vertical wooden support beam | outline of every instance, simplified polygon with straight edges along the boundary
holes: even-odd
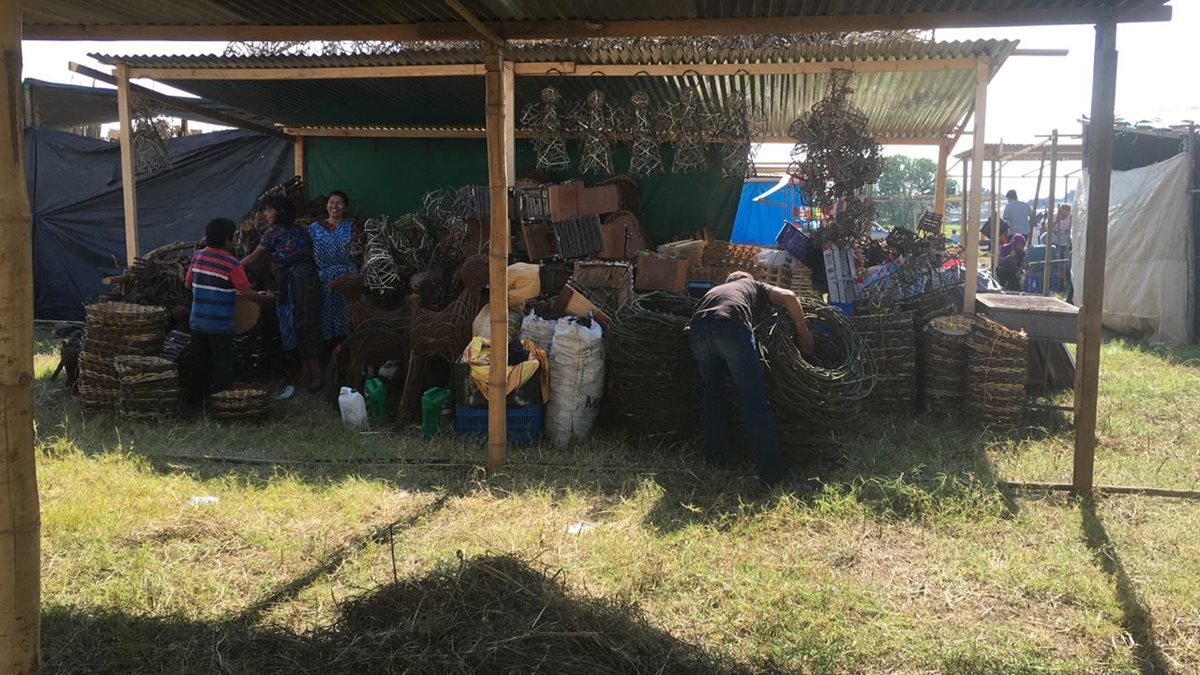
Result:
[[[298,135],[292,140],[294,156],[294,175],[298,176],[302,179],[306,179],[305,168],[305,137]]]
[[[180,118],[179,136],[185,137],[190,134],[189,124],[189,120],[186,118]]]
[[[990,233],[990,266],[994,275],[1000,254],[1000,245],[1001,227],[997,193],[999,189],[998,170],[998,162],[994,159],[990,162],[991,196],[989,215],[989,220],[991,224]],[[1003,151],[1003,140],[1001,140],[999,153]]]
[[[966,282],[964,292],[963,313],[974,314],[977,288],[977,278],[979,258],[979,238],[982,204],[981,196],[982,186],[982,173],[985,150],[985,129],[988,81],[990,76],[990,64],[987,59],[981,58],[977,61],[976,74],[976,87],[974,107],[975,115],[971,164],[971,200],[970,217],[964,237]]]
[[[488,468],[496,471],[504,465],[506,456],[506,381],[508,356],[507,343],[508,326],[507,315],[507,271],[510,243],[509,212],[509,188],[514,182],[514,112],[513,94],[514,74],[512,62],[504,61],[501,51],[492,47],[485,56],[486,103],[486,130],[489,172],[489,192],[491,216],[489,250],[489,302],[491,309],[491,363],[489,373],[490,398],[488,404]]]
[[[39,671],[40,593],[39,509],[35,466],[33,416],[33,287],[30,208],[27,195],[22,150],[24,104],[21,83],[21,20],[18,0],[0,0],[0,47],[2,90],[0,105],[0,418],[3,455],[0,471],[0,670],[5,673],[35,673]]]
[[[1055,189],[1056,183],[1057,153],[1057,142],[1058,138],[1057,129],[1053,129],[1051,134],[1050,167],[1048,205],[1046,220],[1044,222],[1044,227],[1046,234],[1046,243],[1043,276],[1043,296],[1049,296],[1051,287],[1050,281],[1051,277],[1053,252],[1053,242],[1054,236],[1052,224],[1057,210]]]
[[[949,140],[939,147],[939,155],[936,175],[934,207],[934,212],[944,216],[945,212],[947,189],[947,185],[948,161],[951,149]]]
[[[1187,221],[1191,229],[1193,242],[1193,263],[1191,267],[1191,281],[1189,290],[1192,298],[1191,308],[1193,313],[1193,320],[1191,342],[1200,341],[1200,227],[1197,226],[1195,205],[1197,197],[1195,176],[1197,167],[1195,151],[1196,147],[1195,139],[1196,127],[1194,123],[1189,123],[1186,142],[1186,149],[1188,160],[1188,173],[1187,188],[1188,192],[1187,211]],[[1066,193],[1066,186],[1064,186],[1064,196]]]
[[[961,204],[960,213],[960,244],[964,244],[966,240],[966,232],[968,219],[967,215],[969,202],[968,196],[970,183],[968,181],[968,160],[962,159],[962,181],[960,185],[960,200]]]
[[[137,220],[136,176],[134,160],[133,135],[131,117],[130,85],[127,65],[118,65],[114,72],[117,82],[117,92],[120,135],[121,169],[125,231],[126,255],[126,265],[131,266],[139,251]]]
[[[1082,297],[1078,326],[1077,364],[1075,386],[1075,437],[1074,441],[1073,492],[1079,496],[1091,496],[1093,488],[1097,419],[1099,365],[1102,337],[1102,321],[1110,189],[1113,153],[1115,91],[1117,70],[1116,23],[1097,24],[1089,137],[1087,228]]]

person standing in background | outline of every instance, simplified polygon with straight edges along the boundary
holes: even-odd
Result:
[[[1016,190],[1009,190],[1006,194],[1007,202],[1003,210],[1002,219],[1008,223],[1012,235],[1023,234],[1027,240],[1032,232],[1031,218],[1033,214],[1029,204],[1019,201]]]
[[[274,296],[269,291],[253,291],[242,266],[233,253],[236,224],[227,218],[217,218],[207,223],[205,235],[207,247],[193,256],[185,277],[185,285],[192,293],[192,307],[190,317],[192,336],[190,346],[196,366],[187,395],[190,403],[200,405],[208,395],[229,389],[233,383],[233,348],[235,304],[238,294],[260,304],[270,301]]]
[[[346,297],[330,288],[330,283],[340,277],[359,273],[352,247],[354,239],[354,225],[347,215],[350,204],[349,196],[343,191],[334,191],[329,194],[326,206],[328,215],[325,219],[313,222],[308,226],[322,289],[321,339],[327,343],[337,343],[348,333],[347,323],[348,305]]]

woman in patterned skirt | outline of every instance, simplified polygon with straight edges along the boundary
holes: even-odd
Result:
[[[301,375],[303,383],[312,391],[322,387],[322,373],[319,360],[321,349],[321,289],[313,253],[313,244],[308,228],[296,225],[295,206],[284,196],[271,196],[264,201],[264,214],[272,226],[263,236],[258,246],[242,261],[243,266],[255,264],[263,255],[269,255],[280,271],[282,282],[276,305],[282,345],[285,351],[296,349],[301,360]]]
[[[347,299],[341,294],[330,289],[329,284],[339,277],[358,273],[358,267],[353,249],[355,238],[354,226],[346,214],[350,204],[350,198],[343,191],[332,191],[328,197],[326,218],[309,224],[309,230],[314,246],[314,253],[322,289],[322,307],[321,338],[327,342],[338,343],[347,333]]]

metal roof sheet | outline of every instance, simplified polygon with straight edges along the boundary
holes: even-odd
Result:
[[[1100,12],[1108,8],[1129,7],[1129,0],[840,0],[836,2],[799,0],[603,0],[461,0],[468,10],[482,21],[539,21],[562,20],[603,21],[860,16],[889,16],[923,14],[987,12],[997,14],[1020,12],[1044,13],[1049,18],[1054,11],[1086,9]],[[266,26],[311,25],[387,25],[461,21],[461,17],[443,2],[424,0],[387,0],[372,2],[342,2],[323,0],[107,0],[40,0],[21,7],[25,26],[182,25],[259,25]],[[1167,0],[1146,0],[1135,5],[1163,5]]]
[[[217,80],[173,79],[166,75],[157,79],[163,83],[288,126],[482,126],[485,97],[483,78],[475,76],[341,79]],[[677,41],[641,40],[596,40],[583,43],[528,43],[516,46],[509,56],[519,62],[574,61],[578,73],[596,64],[685,64],[824,63],[843,61],[912,61],[990,56],[994,73],[1017,45],[1015,41],[903,42],[844,45],[779,41],[729,46],[729,40],[681,44]],[[593,87],[604,89],[610,102],[624,106],[637,88],[645,88],[659,107],[677,101],[682,87],[695,87],[710,106],[718,106],[741,91],[765,114],[765,136],[785,136],[792,121],[824,96],[829,74],[817,73],[611,77],[563,77],[552,74],[516,78],[517,110],[540,99],[540,90],[549,83],[559,87],[565,101],[581,101]],[[853,102],[870,117],[869,131],[881,137],[946,136],[967,115],[973,102],[975,75],[974,69],[858,73],[853,80]],[[301,68],[479,63],[479,49],[445,45],[372,55],[236,57],[209,56],[95,56],[101,62],[141,68],[176,69]]]

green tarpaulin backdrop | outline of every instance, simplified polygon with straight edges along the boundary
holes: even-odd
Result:
[[[439,187],[457,188],[464,185],[487,185],[486,143],[481,139],[408,139],[320,138],[306,139],[306,160],[309,195],[319,195],[337,189],[347,192],[352,198],[352,212],[361,218],[384,214],[394,217],[418,209],[424,194]],[[729,239],[741,192],[742,180],[722,178],[718,168],[703,173],[688,175],[663,175],[640,179],[641,212],[639,218],[648,238],[655,244],[668,240],[675,233],[708,228],[716,239]],[[530,142],[518,141],[516,149],[518,177],[531,176],[535,161]],[[628,165],[628,151],[619,145],[614,162],[619,171]],[[566,174],[543,177],[548,180],[561,181],[573,177]],[[587,177],[587,182],[594,183],[604,178]]]

